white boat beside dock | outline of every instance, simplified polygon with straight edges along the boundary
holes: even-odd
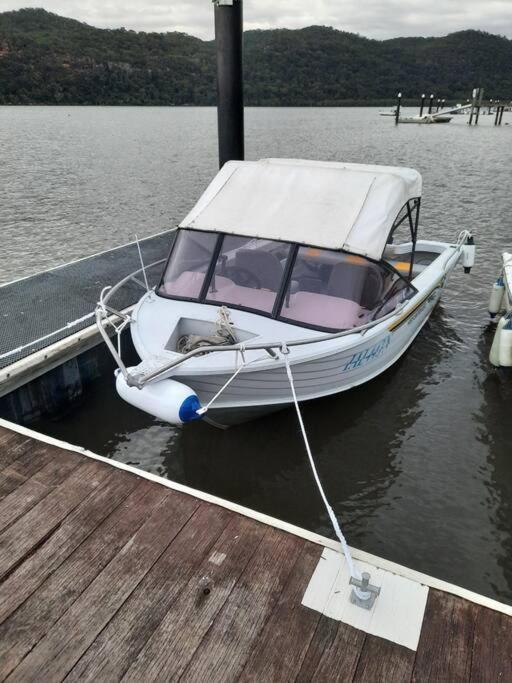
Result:
[[[498,321],[489,357],[491,363],[497,367],[512,367],[512,254],[505,251],[502,255],[502,268],[492,288],[489,303],[489,312],[492,322]]]
[[[146,292],[131,314],[118,312],[118,329],[128,326],[141,363],[127,368],[103,326],[115,312],[109,299],[130,277],[104,293],[97,309],[97,324],[118,364],[116,386],[121,397],[133,405],[167,422],[179,424],[203,417],[221,426],[238,423],[292,404],[292,380],[299,402],[329,396],[369,381],[396,362],[419,333],[439,299],[447,276],[460,260],[469,271],[475,257],[471,235],[465,230],[454,243],[417,239],[422,183],[420,173],[408,168],[295,160],[271,159],[254,162],[229,162],[224,166],[180,226],[159,286]],[[401,226],[407,228],[407,239],[397,242]]]

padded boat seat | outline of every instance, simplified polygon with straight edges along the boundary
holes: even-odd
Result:
[[[283,317],[312,326],[324,327],[334,329],[348,329],[366,322],[368,311],[361,309],[360,305],[350,300],[315,292],[300,291],[290,297],[290,306],[283,308],[282,313]]]
[[[235,266],[243,269],[254,275],[257,281],[263,289],[269,289],[274,291],[278,291],[283,277],[283,268],[280,260],[273,253],[259,249],[238,249],[235,258]]]

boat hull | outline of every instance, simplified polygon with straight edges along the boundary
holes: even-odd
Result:
[[[294,352],[290,349],[290,361],[297,397],[302,402],[325,397],[343,392],[369,381],[389,368],[404,354],[429,318],[441,295],[442,287],[438,286],[429,293],[417,308],[392,329],[392,323],[376,335],[363,335],[350,347],[302,362],[294,362]],[[221,426],[230,426],[251,420],[290,406],[292,402],[291,389],[284,363],[281,359],[272,369],[242,371],[225,389],[209,410],[207,415],[211,422]],[[198,395],[203,405],[207,404],[229,380],[233,373],[198,377],[181,374],[179,379],[191,387]]]

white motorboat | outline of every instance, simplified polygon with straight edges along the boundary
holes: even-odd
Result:
[[[379,116],[392,117],[396,117],[396,110],[392,110],[388,111],[379,111]]]
[[[489,312],[492,322],[497,322],[496,328],[490,353],[490,362],[497,367],[512,367],[512,254],[505,251],[502,255],[502,266],[499,274],[492,288],[489,303]]]
[[[452,120],[452,116],[444,114],[424,114],[426,115],[407,116],[399,118],[399,123],[408,123],[425,124],[448,123]]]
[[[97,324],[118,364],[116,386],[121,397],[136,407],[175,425],[203,417],[218,426],[232,425],[291,405],[291,373],[299,402],[333,395],[369,381],[400,359],[428,319],[440,297],[447,276],[460,260],[468,272],[475,258],[471,234],[464,230],[454,243],[417,239],[422,183],[420,174],[413,169],[343,163],[269,159],[255,162],[231,161],[224,166],[180,225],[159,285],[145,293],[130,314],[114,310],[111,300],[117,290],[132,279],[132,275],[103,293],[97,308]],[[128,325],[141,363],[134,367],[125,367],[120,351],[104,329],[110,320],[118,333]],[[405,228],[406,239],[398,239]]]

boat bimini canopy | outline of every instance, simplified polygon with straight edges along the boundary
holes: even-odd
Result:
[[[380,260],[399,213],[409,202],[420,198],[422,186],[421,175],[413,169],[359,164],[279,159],[266,159],[258,161],[232,161],[225,164],[191,211],[181,223],[180,227],[290,242],[344,251]]]

